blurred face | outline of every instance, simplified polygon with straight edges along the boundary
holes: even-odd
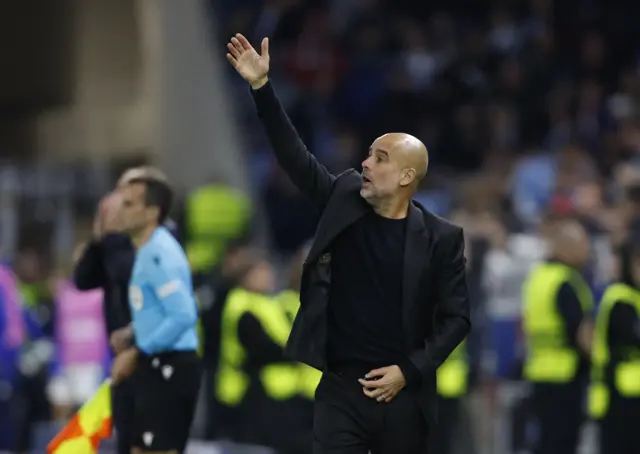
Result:
[[[261,261],[254,265],[244,278],[243,286],[248,290],[256,293],[267,294],[273,292],[275,285],[275,276],[274,271],[271,265],[268,261]]]
[[[135,235],[143,230],[157,219],[157,207],[153,207],[147,206],[145,202],[146,190],[146,186],[141,183],[123,185],[119,190],[122,197],[122,209],[123,231],[131,235]]]
[[[587,265],[591,257],[591,243],[588,237],[585,234],[585,236],[581,243],[581,247],[575,252],[576,256],[576,260],[579,265],[583,266]]]
[[[561,247],[568,263],[578,268],[581,268],[587,265],[591,257],[591,242],[589,236],[582,226],[578,225],[571,225],[567,234],[561,241],[563,241]]]
[[[359,194],[369,203],[392,196],[412,181],[403,165],[399,160],[399,154],[394,152],[394,143],[383,136],[372,143],[368,156],[362,163],[362,169],[363,185]]]

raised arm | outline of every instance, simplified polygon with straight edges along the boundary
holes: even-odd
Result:
[[[91,240],[84,248],[80,256],[76,262],[73,272],[73,280],[76,287],[80,290],[89,290],[97,288],[102,288],[105,284],[105,274],[103,264],[103,259],[101,245],[99,240]]]
[[[243,35],[237,34],[227,46],[228,50],[227,59],[241,76],[250,84],[253,98],[260,118],[280,166],[285,170],[292,182],[318,206],[322,209],[328,200],[335,177],[323,166],[316,159],[307,149],[293,126],[268,79],[269,63],[269,54],[268,39],[264,37],[260,56]]]

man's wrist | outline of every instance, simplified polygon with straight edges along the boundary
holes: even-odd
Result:
[[[398,365],[405,379],[405,387],[412,387],[419,386],[421,382],[422,378],[420,371],[408,358],[407,360],[400,362]]]
[[[258,80],[251,83],[250,82],[251,87],[254,91],[258,90],[267,84],[269,80],[267,75],[262,78],[258,79]]]

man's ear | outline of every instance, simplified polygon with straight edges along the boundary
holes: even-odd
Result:
[[[404,187],[409,185],[415,180],[416,176],[416,170],[413,168],[407,168],[402,171],[402,177],[400,181],[400,185]]]

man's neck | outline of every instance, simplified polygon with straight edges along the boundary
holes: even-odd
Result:
[[[132,242],[136,249],[140,249],[150,238],[158,226],[158,225],[151,224],[143,229],[141,232],[132,237]]]
[[[391,219],[402,219],[408,216],[409,201],[406,199],[389,199],[381,200],[377,203],[372,205],[374,212],[380,216]]]

